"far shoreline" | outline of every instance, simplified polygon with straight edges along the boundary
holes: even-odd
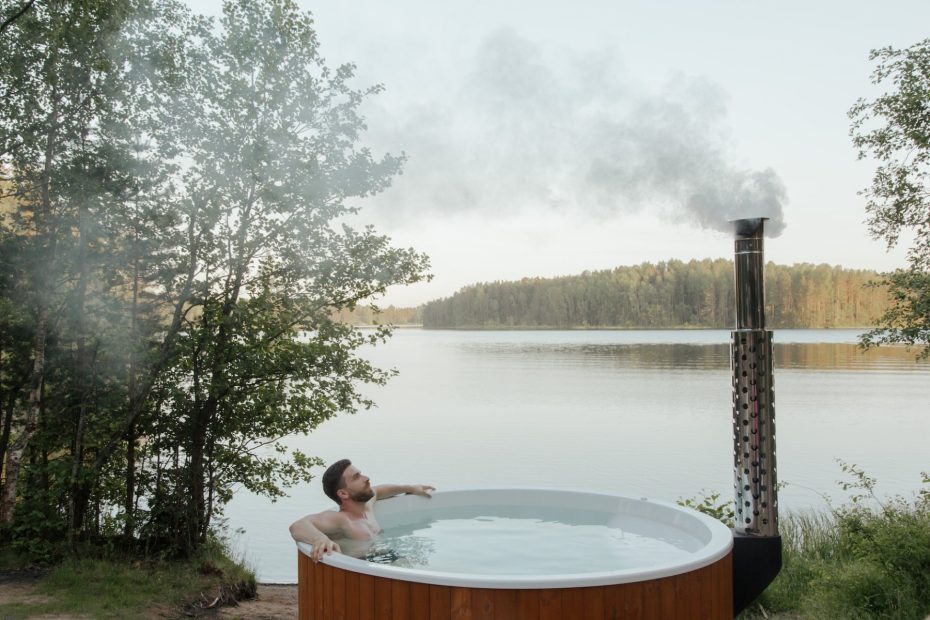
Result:
[[[387,325],[371,324],[353,326],[360,329],[373,329],[387,326],[393,329],[421,329],[425,331],[734,331],[733,327],[704,327],[700,326],[660,327],[599,326],[467,326],[445,327],[428,327],[420,324]],[[802,331],[823,331],[838,330],[863,331],[875,329],[875,326],[834,326],[830,327],[767,327],[771,331],[783,330]]]

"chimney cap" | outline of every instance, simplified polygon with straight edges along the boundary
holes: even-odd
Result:
[[[755,237],[762,236],[764,222],[771,218],[765,217],[757,217],[755,218],[744,218],[729,221],[734,227],[734,231],[737,237]]]

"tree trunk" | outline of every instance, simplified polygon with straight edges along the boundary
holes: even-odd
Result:
[[[135,502],[134,497],[135,471],[135,450],[136,446],[135,427],[135,423],[130,423],[127,429],[126,436],[127,443],[126,458],[127,460],[125,474],[125,502],[124,506],[125,514],[124,530],[123,535],[129,543],[134,535],[134,506]]]
[[[203,498],[204,487],[203,482],[204,465],[203,461],[204,447],[206,439],[206,423],[209,401],[201,402],[201,379],[202,375],[201,360],[202,345],[210,328],[208,310],[205,308],[200,340],[192,350],[192,379],[194,399],[191,416],[190,441],[187,448],[189,458],[187,472],[190,495],[185,511],[187,515],[187,531],[184,544],[189,552],[199,545],[202,526],[205,512]]]
[[[9,447],[10,436],[12,431],[13,418],[16,410],[16,404],[23,389],[28,383],[31,374],[31,370],[25,370],[15,381],[11,381],[8,393],[3,417],[2,430],[0,430],[0,471],[5,471],[3,468],[6,462],[7,451]],[[4,483],[0,480],[0,497],[2,497]]]
[[[13,414],[14,414],[15,406],[18,388],[10,390],[4,414],[2,426],[2,431],[0,431],[0,465],[3,465],[11,431]]]
[[[48,317],[47,309],[43,306],[39,312],[36,328],[36,338],[34,348],[34,358],[26,422],[22,431],[9,448],[4,466],[6,477],[0,502],[0,524],[7,524],[12,523],[22,458],[30,440],[36,429],[40,413],[43,388],[45,357],[45,346]]]
[[[69,519],[67,537],[69,543],[73,542],[78,530],[82,526],[83,510],[77,503],[81,495],[80,487],[83,476],[84,442],[84,432],[88,403],[88,358],[87,354],[85,305],[88,275],[87,252],[86,207],[82,201],[79,207],[79,250],[78,255],[79,275],[75,293],[74,311],[77,349],[75,370],[75,383],[77,391],[77,403],[71,447],[72,455],[72,464],[70,476]]]
[[[138,317],[139,271],[138,231],[133,230],[133,257],[131,317],[131,334],[130,341],[133,348],[130,352],[128,384],[129,410],[134,412],[137,408],[135,400],[137,395],[136,374],[136,358],[135,349],[138,339]],[[136,437],[135,432],[136,422],[135,418],[128,422],[126,434],[127,447],[126,456],[125,485],[125,501],[124,508],[126,517],[124,529],[124,535],[128,542],[134,533],[135,496],[134,498],[135,470],[136,466],[135,459]]]
[[[55,242],[51,197],[51,175],[57,145],[60,97],[53,86],[52,93],[52,108],[49,114],[49,124],[44,156],[44,164],[41,183],[41,203],[35,218],[36,242],[40,249],[39,255],[44,257],[48,264],[34,270],[37,303],[36,324],[29,398],[25,424],[23,430],[10,447],[5,463],[6,479],[0,499],[0,524],[12,523],[21,464],[24,452],[36,429],[41,410],[44,381],[46,343],[49,318],[46,296],[46,280],[44,276],[46,267],[54,262]],[[56,63],[53,56],[52,64]]]

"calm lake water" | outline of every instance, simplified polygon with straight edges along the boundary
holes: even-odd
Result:
[[[732,456],[728,330],[616,331],[438,331],[400,328],[389,342],[368,353],[376,364],[401,371],[387,386],[366,391],[379,403],[376,409],[331,420],[306,437],[293,437],[289,444],[328,462],[350,457],[375,483],[428,483],[440,489],[523,486],[581,489],[673,501],[706,492],[732,497]],[[910,495],[920,487],[920,471],[930,470],[930,363],[915,363],[913,352],[888,347],[862,353],[855,345],[858,332],[850,330],[776,330],[775,400],[779,480],[788,484],[778,495],[782,511],[826,507],[822,493],[839,505],[846,497],[836,482],[844,477],[835,459],[857,464],[879,481],[879,493]],[[237,545],[263,582],[296,583],[296,549],[286,528],[297,517],[331,507],[317,479],[275,503],[239,490],[226,512]]]

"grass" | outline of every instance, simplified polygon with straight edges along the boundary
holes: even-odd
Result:
[[[219,545],[213,545],[201,552],[196,558],[183,561],[132,561],[109,558],[86,558],[75,557],[64,560],[35,583],[34,595],[22,601],[0,604],[0,617],[16,619],[45,614],[79,614],[93,618],[109,618],[182,616],[210,606],[253,595],[256,587],[254,573],[242,564],[231,559]]]
[[[817,620],[924,620],[930,613],[930,494],[925,489],[912,501],[899,497],[882,501],[874,495],[874,482],[853,468],[843,470],[858,477],[849,487],[866,491],[854,497],[851,505],[822,512],[789,513],[780,521],[783,544],[783,568],[779,575],[754,604],[738,617],[742,620],[755,620],[765,618],[793,618]]]

